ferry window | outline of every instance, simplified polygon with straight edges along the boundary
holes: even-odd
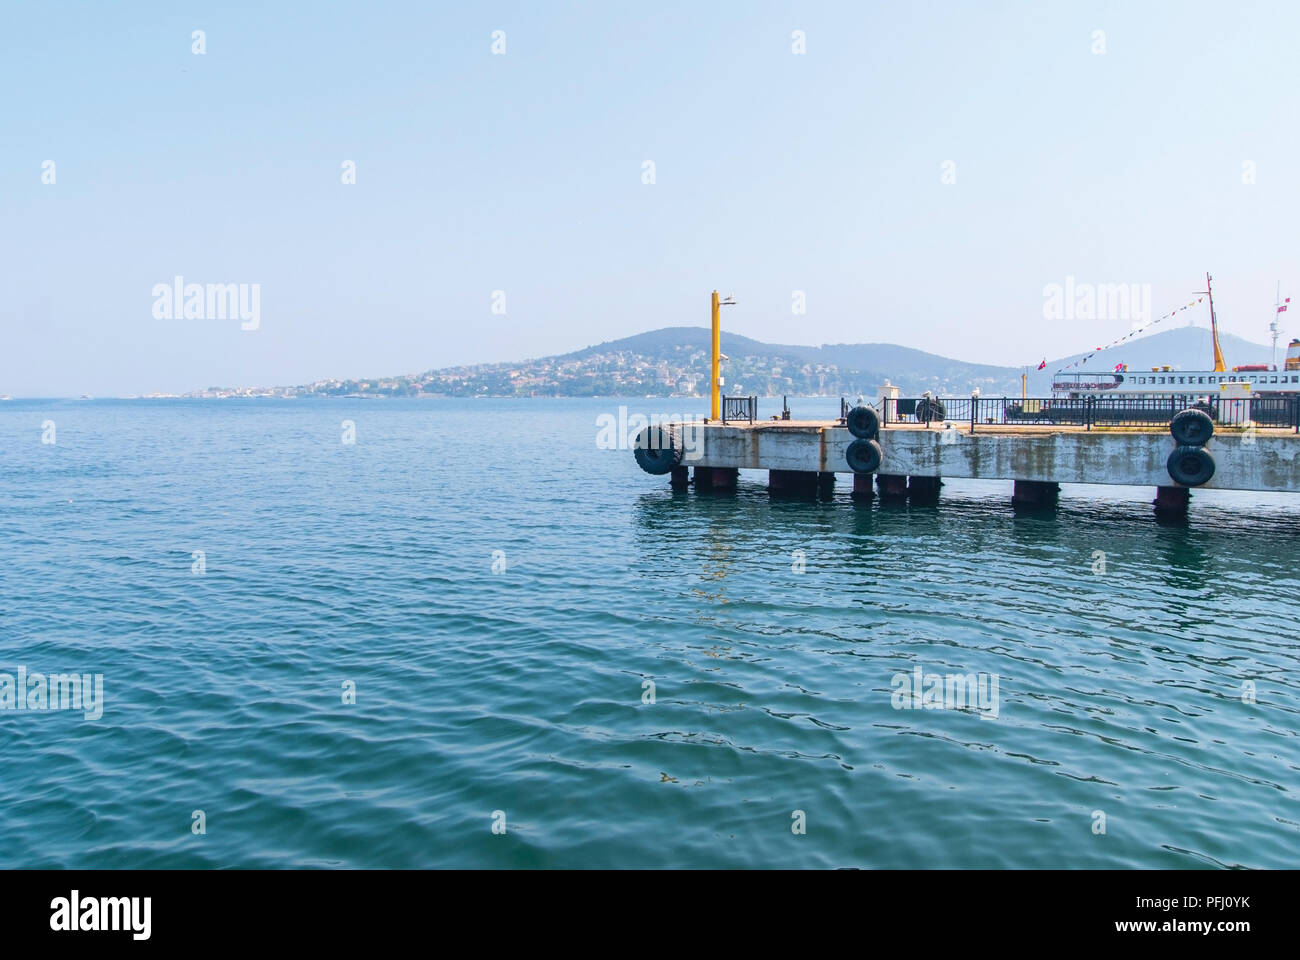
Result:
[[[1275,375],[1270,378],[1270,383],[1277,383],[1279,379]]]
[[[1200,377],[1198,382],[1201,384],[1205,384],[1206,383],[1206,379],[1203,375],[1202,377]]]

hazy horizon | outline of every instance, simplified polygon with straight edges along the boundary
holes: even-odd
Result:
[[[210,384],[199,385],[185,391],[146,391],[142,394],[109,394],[96,396],[91,399],[127,399],[148,398],[147,394],[158,394],[170,397],[181,397],[211,389],[253,389],[297,387],[332,379],[345,380],[376,380],[420,374],[444,368],[417,368],[413,370],[352,373],[337,377],[323,377],[297,382]],[[1262,361],[1268,359],[1263,352],[1271,350],[1270,344],[1256,342],[1227,333],[1221,333],[1225,351],[1229,356],[1229,363]],[[1172,326],[1150,332],[1128,341],[1131,346],[1159,337],[1163,333],[1194,327],[1204,335],[1206,356],[1209,356],[1209,330],[1198,325],[1185,323],[1177,327]],[[12,395],[14,400],[55,400],[76,399],[87,394]],[[471,367],[491,365],[509,366],[515,363],[524,364],[547,357],[528,357],[451,366],[467,366]],[[771,347],[798,347],[827,348],[868,345],[864,344],[802,344],[789,342],[781,344],[764,344]],[[1046,374],[1040,374],[1030,365],[992,364],[1009,371],[1022,370],[1030,375],[1031,381]],[[1056,365],[1087,353],[1047,358],[1047,373],[1052,373]],[[1234,356],[1234,352],[1241,351],[1245,346],[1258,351],[1260,355]],[[745,336],[723,327],[723,336]],[[686,328],[698,330],[707,334],[708,327],[687,325]],[[1116,347],[1115,358],[1125,359],[1122,347]],[[1283,341],[1278,343],[1279,358],[1284,354],[1286,345]],[[1109,364],[1104,360],[1098,362],[1098,369],[1109,369]],[[590,344],[576,352],[601,346],[603,344]],[[500,395],[504,398],[525,399],[529,398],[510,395]],[[667,328],[657,328],[643,333],[655,333]],[[958,359],[935,354],[929,354],[942,359]],[[901,344],[881,344],[885,346],[906,346]],[[573,399],[560,395],[552,398],[563,399]],[[493,393],[486,398],[502,398]],[[1207,358],[1205,368],[1209,369],[1210,362]],[[822,395],[808,394],[805,398]],[[1194,369],[1187,366],[1179,366],[1183,369]],[[640,396],[640,394],[629,394],[626,396]],[[795,397],[804,396],[799,394],[790,394]],[[1045,394],[1045,389],[1037,392]],[[702,397],[708,394],[695,394]]]
[[[884,9],[756,3],[604,9],[572,4],[328,9],[304,3],[110,7],[81,2],[13,9],[0,48],[6,105],[0,168],[0,257],[7,296],[0,308],[0,394],[36,397],[183,393],[213,385],[271,386],[559,355],[663,326],[707,326],[709,291],[736,292],[723,327],[766,343],[893,343],[972,362],[1016,366],[1074,354],[1127,333],[1142,319],[1098,310],[1080,319],[1044,319],[1049,285],[1135,285],[1157,316],[1190,300],[1212,271],[1221,330],[1263,344],[1276,297],[1297,292],[1296,61],[1290,48],[1300,11],[1287,3],[936,7]],[[257,295],[256,323],[160,308],[157,291],[180,277],[197,285],[234,284]]]

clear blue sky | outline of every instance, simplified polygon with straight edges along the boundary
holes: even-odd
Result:
[[[760,339],[801,343],[890,341],[978,361],[1021,364],[1085,349],[1128,331],[1130,323],[1043,320],[1044,284],[1149,282],[1156,314],[1184,300],[1212,270],[1224,328],[1262,343],[1276,287],[1300,296],[1300,3],[1005,3],[332,3],[306,2],[8,4],[0,37],[0,389],[19,396],[106,395],[394,373],[555,353],[665,325],[707,324],[709,290],[737,293],[724,325]],[[261,329],[248,333],[229,320],[155,320],[151,289],[180,273],[188,281],[261,283]],[[492,290],[506,290],[507,316],[490,313]],[[806,290],[807,315],[791,315],[791,291]],[[357,184],[340,184],[342,161],[356,161]],[[792,30],[806,31],[807,54],[791,54]],[[506,31],[506,55],[491,54],[492,31]],[[191,53],[193,29],[206,31],[206,55]],[[43,161],[56,161],[56,184],[41,183]],[[642,161],[656,163],[656,184],[642,184]],[[1093,54],[1093,30],[1105,31],[1106,54]],[[1255,163],[1257,183],[1242,184],[1243,161]],[[955,163],[956,184],[941,183],[943,162]]]

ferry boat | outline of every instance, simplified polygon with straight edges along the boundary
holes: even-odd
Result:
[[[1207,295],[1209,302],[1214,359],[1212,369],[1179,370],[1167,365],[1135,371],[1123,364],[1113,372],[1066,373],[1058,370],[1053,376],[1052,391],[1054,396],[1067,399],[1136,398],[1154,398],[1185,400],[1190,404],[1215,398],[1241,400],[1256,397],[1300,397],[1300,339],[1291,339],[1282,368],[1266,363],[1244,364],[1228,368],[1221,349],[1217,332],[1217,318],[1212,299],[1211,276],[1207,273]]]

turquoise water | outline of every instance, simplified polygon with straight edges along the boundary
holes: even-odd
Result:
[[[1157,526],[1146,489],[1068,487],[1055,514],[1014,516],[1008,483],[948,482],[938,508],[852,504],[844,475],[830,503],[771,501],[761,473],[745,474],[734,498],[676,494],[635,467],[630,451],[597,449],[596,417],[626,401],[11,401],[0,405],[0,671],[102,673],[105,703],[99,720],[74,711],[0,711],[0,865],[90,867],[707,867],[1292,867],[1300,850],[1300,668],[1296,623],[1296,500],[1276,495],[1197,493],[1187,526]],[[998,709],[894,709],[895,676],[922,671],[997,677]],[[701,413],[700,401],[627,401],[634,413]],[[838,401],[796,401],[796,416],[832,415]],[[342,444],[343,420],[355,421],[356,444]],[[54,421],[55,444],[41,444],[44,420]],[[206,834],[192,832],[193,811],[204,811]],[[1257,703],[1242,702],[1245,681],[1255,682]]]

